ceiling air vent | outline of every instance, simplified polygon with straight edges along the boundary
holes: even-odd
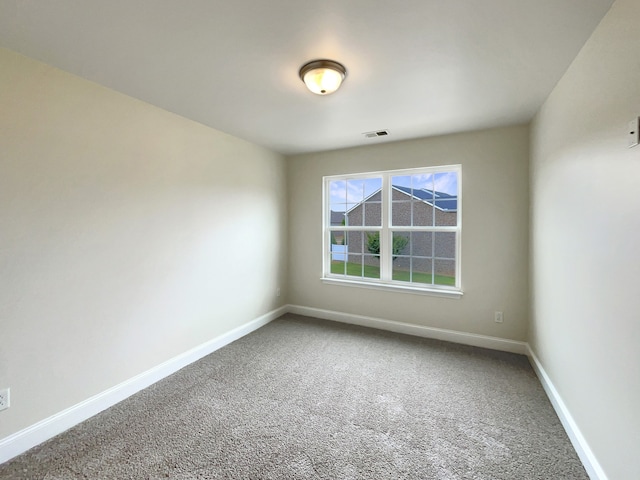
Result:
[[[378,131],[366,132],[362,134],[367,138],[372,138],[381,137],[389,135],[389,132],[386,130],[380,130]]]

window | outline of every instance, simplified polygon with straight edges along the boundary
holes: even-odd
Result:
[[[344,283],[375,287],[425,292],[461,293],[460,270],[461,202],[461,166],[455,165],[328,177],[324,177],[324,217],[323,242],[324,280],[333,283]]]

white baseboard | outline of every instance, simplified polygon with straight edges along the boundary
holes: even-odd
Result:
[[[132,378],[22,430],[0,440],[0,463],[3,463],[20,454],[91,417],[188,365],[267,324],[287,312],[289,307],[283,306],[192,349]]]
[[[527,343],[528,355],[532,366],[538,377],[545,391],[569,438],[591,480],[607,480],[607,477],[577,425],[564,402],[535,354]]]
[[[297,314],[340,322],[368,327],[400,333],[468,345],[515,353],[524,355],[528,354],[527,343],[495,337],[444,329],[429,327],[377,318],[295,305],[288,305],[288,311]]]
[[[607,480],[607,477],[540,362],[535,354],[527,343],[500,338],[451,330],[428,327],[371,317],[296,305],[285,305],[169,360],[145,372],[35,424],[0,440],[0,464],[57,435],[205,356],[254,331],[286,313],[291,313],[423,337],[520,354],[528,355],[535,371],[587,472],[592,480]]]

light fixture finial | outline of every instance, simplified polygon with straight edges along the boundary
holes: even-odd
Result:
[[[331,60],[321,59],[323,60],[315,60],[307,63],[300,68],[299,75],[302,80],[310,91],[319,95],[326,95],[335,92],[340,86],[346,75],[346,68],[341,64]]]

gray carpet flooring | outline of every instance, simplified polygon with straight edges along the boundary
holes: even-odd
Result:
[[[0,466],[0,478],[21,479],[535,479],[589,479],[526,357],[341,324],[288,314],[255,332],[210,355],[51,440]]]

